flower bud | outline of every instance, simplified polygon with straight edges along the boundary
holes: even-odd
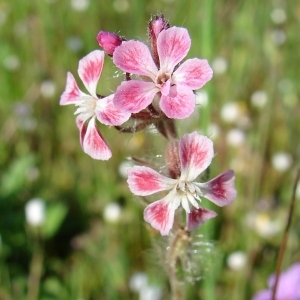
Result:
[[[161,31],[170,27],[169,23],[166,21],[163,15],[156,15],[158,16],[154,16],[150,21],[148,27],[149,25],[149,31],[150,39],[157,39],[158,36]]]
[[[159,33],[163,30],[170,28],[170,26],[168,22],[165,19],[163,15],[155,15],[150,21],[148,25],[148,29],[149,39],[151,47],[154,60],[157,65],[159,65],[159,59],[157,49],[157,40]]]
[[[97,40],[99,44],[103,49],[109,56],[112,56],[116,47],[117,47],[121,44],[124,39],[123,39],[119,36],[113,33],[102,31],[100,31],[97,36]]]

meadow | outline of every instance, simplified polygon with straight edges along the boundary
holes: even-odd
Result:
[[[67,71],[71,71],[78,80],[78,61],[93,50],[100,49],[96,37],[100,30],[114,32],[129,39],[147,40],[147,23],[153,14],[162,13],[172,25],[187,28],[193,42],[188,57],[207,58],[214,71],[213,79],[197,92],[197,108],[190,119],[177,121],[179,136],[196,130],[210,137],[214,142],[215,156],[209,171],[209,179],[228,169],[235,170],[237,196],[231,205],[217,209],[213,204],[205,206],[217,211],[218,216],[206,223],[193,233],[188,260],[192,267],[186,274],[186,299],[221,300],[250,300],[258,290],[267,289],[267,279],[275,270],[280,246],[287,221],[300,155],[300,87],[299,83],[300,3],[295,0],[250,1],[208,0],[115,0],[111,1],[91,0],[0,0],[0,275],[0,300],[83,300],[170,299],[167,274],[158,255],[165,250],[166,237],[162,237],[143,220],[143,206],[140,198],[131,193],[126,182],[126,167],[130,154],[141,158],[161,154],[166,142],[149,128],[137,133],[122,134],[112,127],[101,127],[101,133],[105,136],[113,150],[113,157],[107,161],[95,161],[81,150],[74,114],[75,108],[59,106],[60,96],[65,88]],[[298,183],[292,221],[282,264],[283,271],[300,260],[300,183]],[[110,59],[106,56],[105,64],[98,90],[100,94],[107,94],[114,90],[121,79]],[[45,217],[33,225],[26,215],[26,208],[32,199],[39,199]]]

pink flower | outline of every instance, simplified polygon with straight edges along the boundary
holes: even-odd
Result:
[[[97,40],[99,44],[109,56],[112,56],[116,47],[117,47],[122,43],[123,39],[119,36],[113,33],[102,31],[100,31],[97,36]]]
[[[195,95],[193,91],[202,87],[212,78],[212,70],[206,60],[195,58],[186,60],[178,68],[177,66],[187,54],[191,45],[191,41],[188,32],[185,28],[171,27],[160,32],[157,38],[157,50],[159,62],[159,66],[157,66],[148,47],[141,42],[132,40],[123,42],[120,46],[116,48],[113,57],[114,64],[125,72],[142,76],[149,81],[136,80],[124,81],[117,89],[114,100],[116,107],[125,111],[132,113],[137,113],[151,104],[157,94],[159,94],[160,99],[158,104],[154,101],[155,106],[160,108],[165,114],[169,118],[181,119],[189,117],[194,110],[195,106]]]
[[[100,123],[113,126],[122,124],[129,119],[130,113],[121,111],[114,106],[113,101],[114,94],[100,99],[99,99],[96,93],[96,88],[102,71],[104,60],[104,51],[99,50],[95,50],[80,60],[78,71],[79,76],[84,84],[89,93],[88,95],[80,90],[72,74],[68,72],[67,77],[67,81],[65,90],[60,99],[60,104],[65,105],[74,104],[78,107],[75,113],[77,115],[76,123],[80,130],[80,140],[83,151],[95,159],[106,160],[112,156],[110,149],[95,124],[96,117]]]
[[[281,273],[280,275],[275,298],[279,300],[300,300],[300,263],[296,263],[287,270]],[[269,290],[263,290],[257,293],[251,300],[272,300],[273,289],[275,284],[275,276],[274,274],[270,276],[268,282]]]
[[[150,223],[154,228],[160,231],[161,235],[167,235],[173,226],[175,211],[181,204],[187,214],[187,226],[188,230],[194,230],[207,220],[216,216],[216,213],[200,206],[201,197],[205,197],[220,207],[230,204],[236,196],[236,191],[234,187],[234,172],[231,170],[226,171],[215,178],[205,183],[195,181],[198,176],[209,166],[214,155],[213,144],[210,139],[195,132],[190,134],[186,134],[180,139],[177,147],[179,159],[179,174],[178,178],[169,178],[159,173],[148,167],[140,166],[135,166],[128,171],[128,182],[130,190],[136,195],[145,196],[153,194],[162,191],[169,191],[165,197],[148,205],[144,212],[144,217],[145,221]]]

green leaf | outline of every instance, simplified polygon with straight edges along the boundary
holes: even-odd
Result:
[[[43,231],[45,238],[50,238],[55,235],[63,221],[67,213],[67,208],[64,204],[60,203],[55,203],[57,204],[53,204],[48,207],[47,206],[46,218],[45,222],[43,226]]]

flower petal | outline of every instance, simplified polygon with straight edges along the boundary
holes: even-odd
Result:
[[[192,181],[203,171],[209,166],[214,155],[213,147],[213,143],[210,139],[205,136],[201,135],[196,132],[190,134],[186,134],[180,139],[179,144],[179,153],[181,164],[181,174],[180,181]]]
[[[272,296],[272,291],[270,290],[263,290],[259,292],[251,299],[254,300],[271,300]]]
[[[104,61],[104,51],[98,50],[94,50],[86,56],[79,61],[79,65],[78,72],[79,76],[87,89],[89,92],[93,97],[97,98],[96,91],[97,84],[99,80],[100,76],[102,72]]]
[[[166,197],[151,204],[146,207],[144,211],[144,220],[149,223],[150,223],[152,227],[160,231],[161,235],[164,235],[162,236],[168,235],[168,234],[172,227],[174,222],[174,217],[175,211],[177,207],[173,205],[170,201],[172,201],[172,193],[169,193]]]
[[[130,190],[136,195],[144,196],[159,192],[159,191],[168,190],[172,189],[177,182],[176,180],[166,177],[160,174],[154,170],[148,167],[140,166],[134,166],[128,170],[128,180],[127,180]]]
[[[79,89],[79,88],[73,75],[69,72],[67,74],[67,78],[65,90],[61,96],[60,101],[60,105],[76,104],[76,103],[79,99],[82,93]]]
[[[199,89],[205,85],[212,77],[213,71],[209,65],[207,60],[195,58],[193,59],[189,59],[179,66],[179,68],[173,73],[172,80],[173,83],[178,84],[178,83],[183,84],[189,87],[193,90]]]
[[[77,128],[79,129],[80,135],[80,142],[82,149],[83,147],[83,142],[87,129],[87,122],[81,118],[79,117],[81,116],[77,116],[76,121]]]
[[[208,220],[217,216],[217,215],[218,214],[213,211],[207,209],[201,208],[197,208],[199,209],[194,208],[191,212],[187,214],[187,227],[189,231],[197,229],[198,227]]]
[[[133,80],[129,81],[123,81],[119,87],[118,87],[113,100],[115,106],[119,109],[128,112],[133,113],[137,113],[146,108],[152,101],[155,95],[159,90],[159,89],[155,87],[154,83],[150,82],[146,82],[137,80]]]
[[[116,48],[113,54],[113,60],[114,64],[122,70],[126,72],[135,74],[140,75],[148,76],[154,80],[158,70],[154,62],[148,47],[144,43],[137,41],[132,40],[128,41],[124,41],[120,46]]]
[[[103,98],[99,99],[97,102],[96,108],[95,113],[96,111],[97,118],[102,124],[116,126],[116,125],[120,125],[127,121],[130,117],[130,113],[123,111],[120,110],[116,108],[113,102],[114,95],[110,95],[110,96]]]
[[[224,172],[206,183],[201,184],[195,183],[200,186],[204,197],[208,199],[217,205],[222,207],[229,204],[233,201],[237,194],[237,192],[234,186],[234,182],[235,178],[233,170],[228,170]]]
[[[300,291],[299,287],[300,283],[300,263],[295,263],[295,264],[285,271],[281,272],[277,288],[277,294],[278,299],[299,299],[300,295]],[[276,277],[275,273],[269,277],[268,282],[269,288],[273,289],[275,284]]]
[[[92,118],[89,122],[87,128],[83,125],[81,130],[84,134],[81,134],[82,138],[82,147],[85,153],[86,153],[92,157],[92,158],[100,160],[108,160],[112,155],[110,149],[95,125],[95,118]]]
[[[171,87],[169,95],[166,96],[162,95],[160,101],[160,107],[163,112],[170,118],[178,119],[182,119],[186,118],[190,116],[194,110],[195,106],[195,95],[191,89],[182,85],[180,86],[179,85]]]
[[[191,40],[189,36],[188,31],[184,28],[175,27],[171,27],[171,28],[161,31],[157,39],[157,45],[158,53],[160,61],[160,69],[165,70],[165,72],[169,72],[172,73],[174,68],[187,54],[190,48],[191,44]]]

